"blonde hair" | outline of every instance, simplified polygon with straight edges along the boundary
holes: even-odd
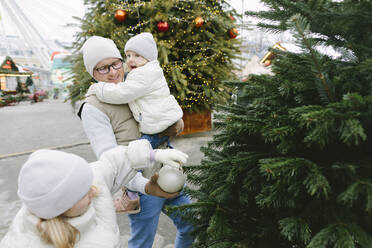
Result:
[[[79,230],[74,227],[66,221],[66,217],[60,216],[50,219],[40,219],[40,222],[37,224],[37,228],[43,241],[56,247],[57,248],[73,248],[79,239],[80,238],[80,234]]]

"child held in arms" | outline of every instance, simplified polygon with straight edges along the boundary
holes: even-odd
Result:
[[[151,33],[145,32],[134,36],[127,41],[124,51],[126,56],[126,66],[129,71],[124,82],[117,83],[117,84],[101,82],[91,85],[86,96],[95,95],[102,102],[113,104],[123,104],[128,103],[135,119],[139,124],[139,130],[142,134],[141,139],[147,139],[151,144],[154,149],[166,142],[170,148],[169,137],[160,134],[183,117],[183,111],[172,94],[171,96],[163,71],[158,62],[158,52],[156,43]],[[124,193],[121,199],[115,202],[116,212],[137,213],[141,210],[138,205],[134,205],[133,209],[129,207],[133,201],[138,202],[139,197],[137,192],[124,189]],[[107,73],[110,68],[104,67],[94,69],[101,73]]]
[[[112,104],[121,104],[128,103],[135,119],[139,124],[139,130],[144,135],[140,138],[147,138],[155,149],[164,142],[168,142],[168,137],[160,137],[159,134],[167,128],[182,118],[183,112],[173,95],[171,95],[165,77],[157,59],[158,55],[157,46],[151,33],[146,32],[137,35],[129,39],[125,46],[126,64],[129,71],[124,82],[113,84],[101,82],[91,85],[86,96],[95,95],[100,101]],[[96,68],[97,71],[111,69],[110,68]]]

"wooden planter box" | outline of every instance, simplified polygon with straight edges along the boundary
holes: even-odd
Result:
[[[211,111],[207,110],[202,112],[196,113],[191,113],[188,111],[184,111],[183,116],[184,125],[184,129],[182,133],[180,135],[190,134],[195,133],[201,132],[210,131],[212,130]]]

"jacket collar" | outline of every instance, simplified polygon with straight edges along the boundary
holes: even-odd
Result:
[[[73,226],[79,230],[81,235],[86,232],[90,229],[95,226],[95,219],[96,215],[95,210],[91,204],[87,211],[82,215],[77,217],[72,218],[68,218],[67,221],[68,222]],[[28,229],[38,234],[39,233],[36,227],[40,220],[41,219],[30,212],[30,211],[25,208],[27,207],[23,207],[24,209],[24,223],[27,228]]]

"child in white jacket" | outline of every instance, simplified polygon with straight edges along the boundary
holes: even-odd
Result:
[[[171,95],[165,77],[157,59],[158,55],[157,46],[151,33],[141,33],[129,39],[125,46],[126,65],[130,71],[126,77],[125,81],[117,84],[100,82],[96,84],[91,85],[87,93],[87,96],[95,94],[100,101],[113,104],[121,104],[128,103],[135,119],[139,124],[139,131],[143,134],[142,138],[148,139],[155,150],[161,143],[167,141],[169,145],[168,137],[161,137],[157,135],[182,118],[183,112],[173,95]],[[111,69],[115,69],[114,64],[112,66],[94,69],[101,73],[109,73]]]
[[[141,33],[129,39],[125,46],[126,65],[130,72],[127,75],[125,81],[116,84],[110,83],[99,82],[90,86],[86,95],[87,96],[94,94],[100,101],[112,104],[123,104],[128,103],[134,118],[139,124],[139,130],[142,134],[141,139],[148,139],[154,149],[159,147],[163,143],[167,142],[168,147],[172,147],[169,142],[169,137],[160,135],[160,133],[181,119],[183,115],[183,111],[170,91],[162,70],[157,60],[158,54],[157,46],[151,33]],[[137,204],[139,198],[137,193],[133,191],[124,192],[121,199],[115,203],[117,212],[137,213],[141,210]],[[115,65],[101,68],[93,68],[102,74],[109,73],[111,69],[115,69]]]
[[[174,149],[158,150],[153,151],[148,141],[144,140],[130,142],[128,147],[118,146],[106,152],[101,156],[99,161],[89,164],[82,158],[73,154],[52,150],[39,150],[31,154],[19,173],[18,182],[18,195],[23,204],[13,221],[9,230],[0,243],[0,248],[46,248],[50,247],[63,248],[81,248],[85,247],[96,248],[120,248],[120,235],[113,204],[112,193],[118,190],[126,183],[134,177],[136,173],[135,169],[147,168],[152,166],[155,161],[175,165],[180,162],[186,162],[187,155]],[[145,185],[146,194],[159,195],[159,187],[156,182],[157,174]]]

